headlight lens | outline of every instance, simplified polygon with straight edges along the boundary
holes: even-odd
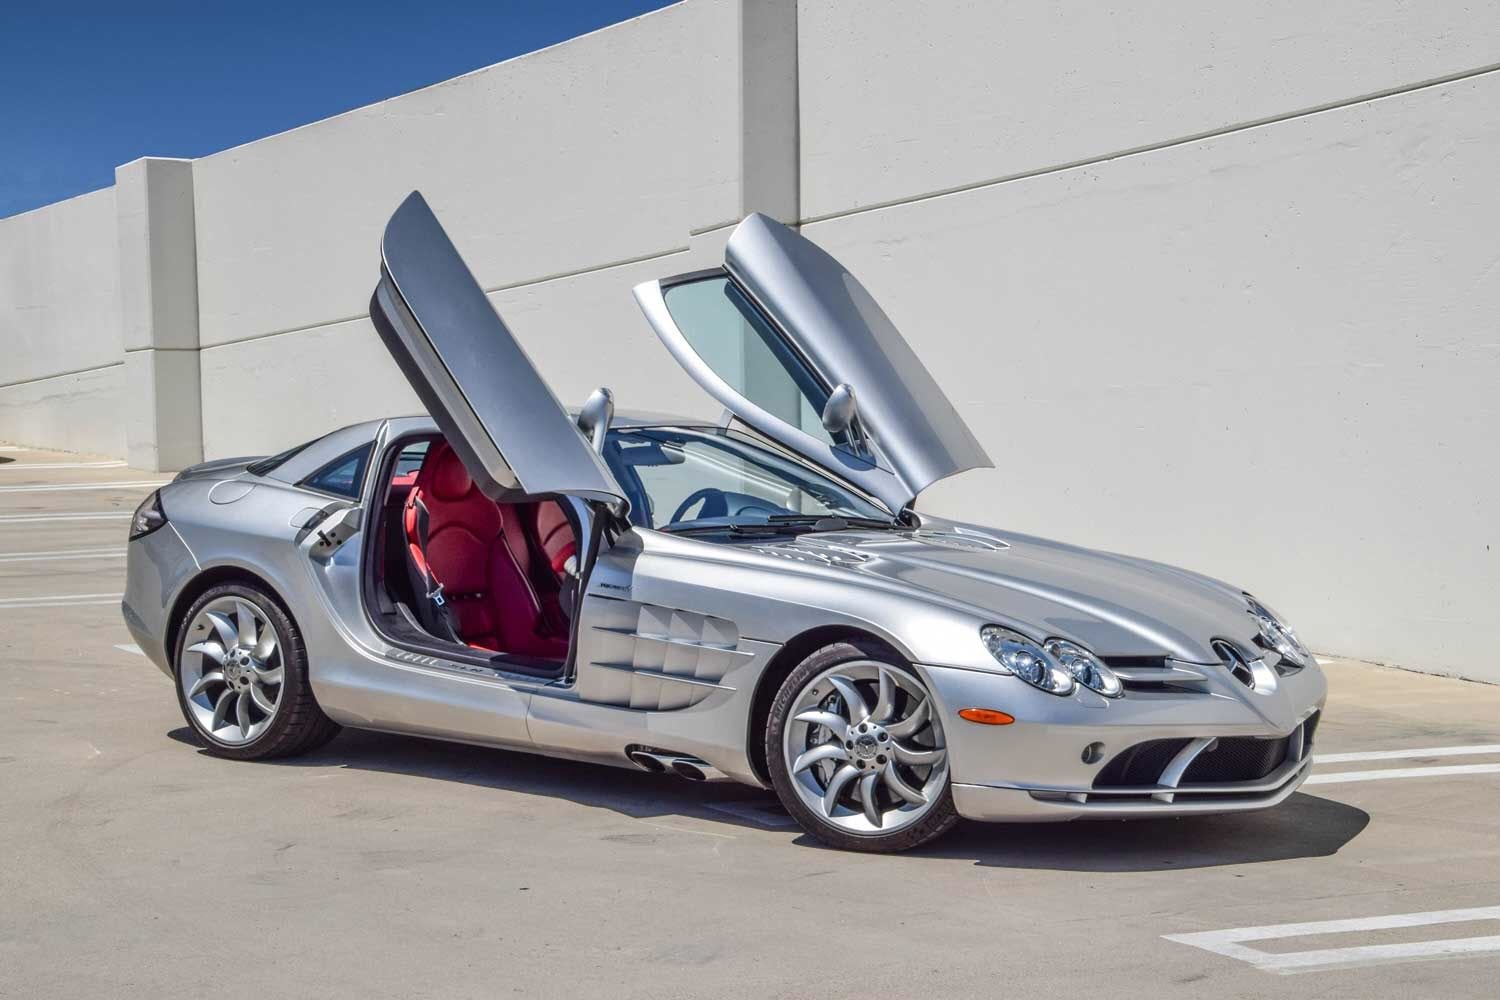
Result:
[[[129,540],[135,540],[156,530],[168,522],[161,506],[159,491],[153,491],[138,507],[133,514],[129,534]]]
[[[1300,667],[1306,665],[1310,659],[1310,654],[1293,629],[1264,605],[1250,595],[1245,594],[1250,614],[1256,619],[1262,642],[1286,660]]]
[[[1000,626],[991,625],[981,628],[981,639],[1004,671],[1043,691],[1060,696],[1071,694],[1075,688],[1075,679],[1055,663],[1040,645],[1020,634]]]
[[[1123,694],[1123,684],[1113,672],[1086,649],[1068,641],[1054,638],[1047,641],[1044,646],[1045,651],[1071,676],[1080,684],[1106,697],[1118,697]]]

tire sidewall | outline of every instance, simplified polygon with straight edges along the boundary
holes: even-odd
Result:
[[[263,755],[265,748],[277,745],[291,724],[291,699],[307,684],[305,661],[300,633],[280,602],[260,588],[250,584],[228,583],[211,587],[197,598],[175,625],[176,636],[172,662],[174,684],[180,709],[195,737],[214,755],[234,759],[254,759]],[[271,724],[253,740],[244,744],[226,744],[203,730],[191,712],[180,676],[181,659],[188,637],[188,627],[207,604],[225,597],[237,597],[252,603],[265,614],[276,631],[283,672],[283,689],[279,697],[277,713]]]
[[[876,660],[921,682],[919,675],[889,647],[873,642],[845,641],[820,648],[803,660],[782,683],[772,704],[766,729],[765,748],[767,767],[774,789],[783,805],[810,835],[839,848],[872,852],[887,852],[905,850],[934,839],[956,824],[958,817],[952,801],[951,777],[945,782],[941,796],[924,817],[910,826],[886,834],[861,834],[843,830],[828,823],[802,801],[795,788],[786,762],[783,744],[791,708],[797,697],[813,679],[837,664],[863,659]]]

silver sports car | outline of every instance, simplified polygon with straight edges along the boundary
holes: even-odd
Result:
[[[1140,817],[1261,809],[1284,801],[1306,777],[1326,684],[1316,663],[1287,622],[1242,589],[1165,565],[918,514],[912,502],[931,483],[991,461],[871,295],[837,261],[789,228],[754,214],[729,239],[722,267],[640,284],[633,294],[670,353],[726,412],[718,423],[615,410],[607,389],[568,413],[536,372],[420,195],[413,193],[388,221],[371,315],[383,341],[431,414],[350,425],[272,457],[215,461],[188,469],[141,504],[133,519],[123,616],[142,649],[173,679],[184,717],[212,753],[243,760],[306,752],[351,725],[771,788],[808,833],[839,847],[889,852],[927,842],[958,822]]]

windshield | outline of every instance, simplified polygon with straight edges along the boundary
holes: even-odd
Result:
[[[868,519],[890,523],[890,514],[837,481],[725,429],[645,428],[610,431],[603,454],[612,472],[630,496],[632,521],[639,526],[672,531],[770,523],[789,518]]]

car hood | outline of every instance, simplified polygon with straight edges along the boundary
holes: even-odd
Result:
[[[1209,643],[1223,637],[1249,645],[1258,631],[1240,589],[1195,573],[1147,560],[1081,548],[1038,538],[928,519],[921,530],[900,532],[855,530],[810,534],[768,541],[756,547],[767,554],[838,569],[855,578],[896,584],[932,602],[981,615],[1043,638],[1056,636],[1081,643],[1103,657],[1167,656],[1194,663],[1219,662]]]

